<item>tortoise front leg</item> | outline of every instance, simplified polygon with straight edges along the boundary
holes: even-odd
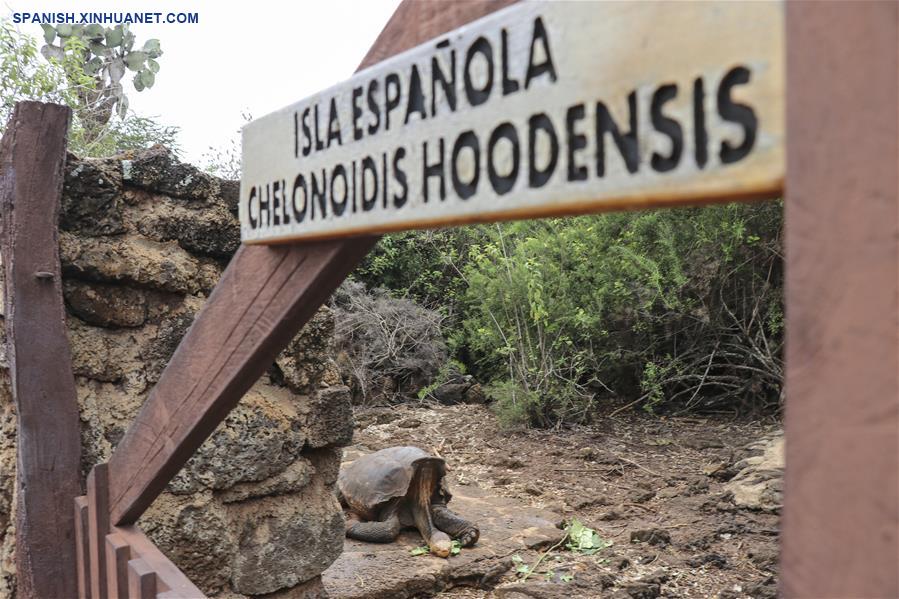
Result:
[[[393,513],[387,520],[362,522],[354,517],[347,518],[346,536],[355,539],[367,542],[384,543],[392,542],[398,537],[401,527],[399,518],[397,514]]]
[[[464,519],[447,508],[447,506],[442,504],[434,504],[431,511],[434,524],[439,529],[445,532],[460,543],[464,548],[475,544],[479,538],[479,530],[476,525]]]
[[[436,469],[440,462],[433,458],[416,460],[417,469],[410,484],[410,508],[416,527],[429,547],[431,553],[440,557],[449,557],[452,545],[450,537],[445,533],[434,526],[432,519],[431,500],[432,493],[438,483],[438,473]]]
[[[378,520],[372,521],[360,521],[357,515],[351,511],[347,514],[346,527],[346,536],[355,539],[367,542],[386,543],[394,541],[399,535],[401,528],[401,523],[398,513],[399,501],[393,501],[382,509],[378,515]]]

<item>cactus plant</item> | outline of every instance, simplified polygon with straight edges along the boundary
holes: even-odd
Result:
[[[136,37],[126,24],[107,27],[98,24],[82,25],[62,24],[56,25],[42,24],[45,44],[41,49],[42,55],[49,61],[58,63],[63,66],[69,83],[77,92],[80,105],[76,112],[86,131],[99,135],[114,113],[125,119],[128,109],[128,99],[122,83],[128,70],[133,72],[132,84],[137,92],[153,87],[160,64],[155,60],[163,54],[159,39],[149,39],[140,47],[135,47]]]

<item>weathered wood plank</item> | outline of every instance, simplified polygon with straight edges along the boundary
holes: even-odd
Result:
[[[105,541],[108,595],[109,599],[128,599],[129,594],[128,589],[129,585],[128,574],[128,562],[131,558],[131,551],[128,544],[120,534],[114,533],[106,535]]]
[[[74,499],[76,546],[76,561],[78,585],[78,599],[90,599],[90,562],[88,501],[86,496],[79,496]]]
[[[129,597],[132,599],[156,599],[157,595],[157,584],[156,575],[144,559],[133,559],[128,562]]]
[[[787,72],[786,286],[786,466],[782,536],[781,591],[785,598],[899,597],[899,280],[899,139],[897,83],[899,43],[899,3],[790,2],[786,14]]]
[[[87,482],[88,516],[88,529],[90,564],[90,576],[91,596],[96,599],[106,599],[108,595],[105,538],[109,531],[108,469],[106,464],[97,464],[88,475]]]
[[[148,570],[154,572],[157,593],[167,593],[171,596],[187,599],[202,599],[204,595],[143,533],[137,526],[114,527],[114,531],[130,548],[132,555],[138,556]],[[137,596],[131,593],[132,599]],[[130,564],[136,560],[131,560]]]
[[[242,247],[232,260],[220,282],[177,349],[176,353],[110,460],[111,520],[120,525],[133,523],[270,364],[275,357],[373,245],[377,238],[368,237],[343,241],[280,247]],[[361,66],[382,57],[392,55],[498,8],[508,3],[475,1],[453,3],[405,2],[388,24]]]
[[[17,477],[16,556],[19,594],[24,597],[58,597],[75,595],[77,587],[76,557],[74,549],[75,525],[72,501],[80,492],[79,469],[80,451],[79,422],[69,346],[65,330],[57,229],[70,110],[62,106],[32,102],[17,103],[0,145],[0,210],[2,214],[2,252],[5,271],[5,316],[12,391],[17,410]]]

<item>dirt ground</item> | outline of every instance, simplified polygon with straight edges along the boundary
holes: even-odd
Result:
[[[357,409],[355,445],[364,450],[376,450],[393,445],[418,445],[447,459],[451,486],[475,486],[490,494],[515,499],[523,504],[556,512],[567,520],[577,518],[613,545],[591,556],[575,554],[562,548],[523,550],[500,581],[483,590],[464,587],[445,590],[438,597],[454,598],[600,597],[650,599],[655,597],[766,598],[776,596],[779,515],[776,509],[754,510],[737,507],[724,486],[738,471],[737,462],[754,454],[750,446],[779,435],[779,422],[743,422],[725,418],[663,418],[631,412],[600,419],[601,424],[560,430],[502,430],[488,407],[477,405],[405,405],[384,408]],[[526,581],[516,570],[521,563],[533,570]]]

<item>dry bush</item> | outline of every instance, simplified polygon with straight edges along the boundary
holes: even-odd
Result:
[[[432,382],[447,359],[447,348],[441,332],[443,317],[440,313],[424,308],[410,299],[393,297],[383,289],[367,290],[362,283],[347,279],[336,292],[332,301],[335,314],[335,340],[341,372],[353,390],[354,402],[360,404],[395,401],[414,397],[419,390]]]

